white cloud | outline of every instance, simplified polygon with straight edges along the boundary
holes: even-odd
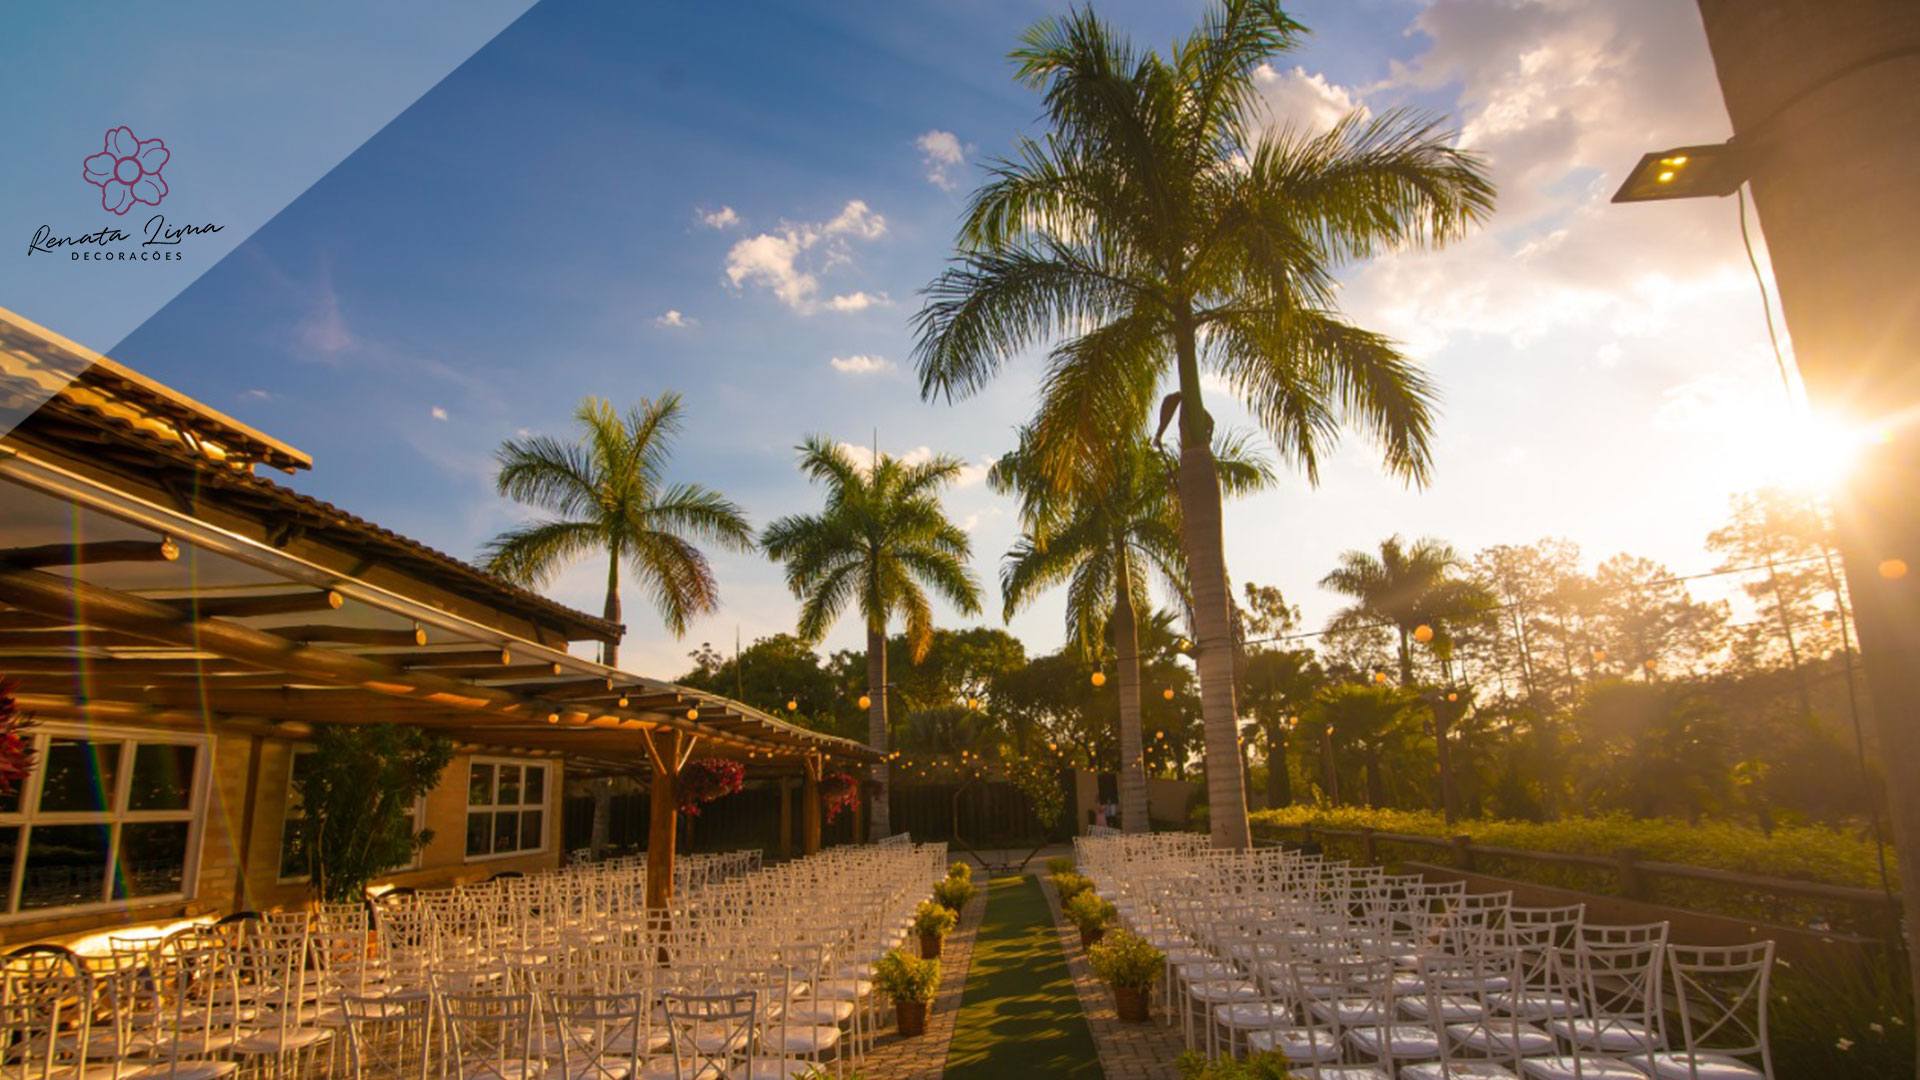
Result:
[[[834,370],[848,374],[860,375],[885,373],[894,370],[895,366],[893,362],[878,355],[856,354],[844,357],[832,357],[829,362]]]
[[[1317,134],[1327,131],[1348,114],[1359,108],[1364,116],[1367,110],[1351,89],[1330,82],[1322,73],[1309,73],[1302,67],[1296,66],[1289,71],[1280,71],[1264,63],[1255,68],[1254,80],[1273,125],[1304,134]]]
[[[964,532],[971,533],[978,527],[982,519],[982,515],[977,512],[967,515],[962,521],[958,523],[958,527]]]
[[[921,152],[926,178],[934,184],[944,190],[951,190],[955,187],[954,170],[964,166],[970,147],[964,146],[954,133],[935,129],[926,132],[917,137],[915,144]]]
[[[839,312],[854,312],[877,306],[888,306],[891,302],[887,294],[883,292],[872,294],[862,291],[857,291],[852,293],[832,296],[826,303],[828,309]]]
[[[255,401],[266,401],[271,400],[276,396],[269,391],[259,388],[249,388],[241,393],[240,397],[246,400]]]
[[[355,346],[358,342],[346,321],[329,273],[323,277],[308,312],[295,326],[295,335],[301,346],[328,359]]]
[[[697,325],[697,320],[692,317],[685,315],[677,309],[669,309],[661,315],[656,317],[652,321],[656,328],[670,329],[689,328]]]
[[[983,482],[996,459],[989,455],[977,462],[964,462],[955,481],[955,487],[962,489],[973,487]]]
[[[449,420],[449,415],[446,409],[440,405],[431,406],[430,414],[434,420],[444,422]]]
[[[698,208],[695,209],[696,220],[705,227],[718,230],[730,228],[740,224],[741,218],[732,207],[723,205],[716,210],[711,211]]]
[[[838,444],[838,448],[849,457],[862,472],[870,471],[874,461],[874,451],[871,446],[842,441]],[[906,465],[918,465],[932,460],[934,453],[929,446],[922,445],[902,453],[882,452]]]
[[[819,275],[828,269],[851,262],[850,240],[873,241],[886,234],[887,221],[862,200],[850,200],[832,220],[815,223],[784,223],[777,231],[759,234],[737,241],[727,254],[726,271],[729,282],[736,287],[750,284],[767,288],[786,306],[805,315],[821,309]],[[885,294],[853,293],[832,296],[823,306],[834,311],[857,311],[886,302]]]

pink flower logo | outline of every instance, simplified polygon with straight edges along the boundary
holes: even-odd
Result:
[[[170,153],[160,139],[139,140],[128,126],[121,125],[106,132],[102,151],[86,158],[83,164],[84,178],[88,183],[102,187],[102,208],[122,216],[137,202],[158,206],[169,191],[161,173]]]

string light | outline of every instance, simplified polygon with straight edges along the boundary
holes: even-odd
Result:
[[[1096,688],[1103,687],[1106,681],[1106,676],[1104,672],[1096,670],[1091,675],[1090,680],[1092,685]]]
[[[1431,642],[1435,636],[1435,632],[1432,626],[1425,624],[1418,625],[1413,633],[1414,640],[1422,644],[1426,644]]]
[[[797,699],[790,698],[786,704],[787,709],[791,712],[797,711],[798,707]]]
[[[1376,671],[1374,675],[1374,683],[1382,685],[1388,683],[1388,677],[1385,672]]]
[[[1165,700],[1170,701],[1174,700],[1176,693],[1172,687],[1168,687],[1163,690],[1162,695]]]
[[[872,700],[870,696],[866,694],[859,695],[857,703],[859,707],[863,710],[869,709],[872,704]]]
[[[1885,580],[1898,580],[1904,578],[1908,572],[1908,564],[1902,559],[1896,557],[1883,560],[1878,567],[1879,573]]]

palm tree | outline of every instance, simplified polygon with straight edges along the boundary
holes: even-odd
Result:
[[[1025,534],[1007,554],[1001,577],[1006,620],[1048,588],[1068,583],[1067,631],[1083,655],[1098,662],[1110,637],[1115,660],[1119,719],[1121,821],[1126,832],[1148,831],[1148,804],[1143,737],[1138,612],[1149,609],[1145,583],[1150,571],[1158,571],[1172,593],[1185,601],[1185,561],[1180,548],[1179,502],[1172,483],[1177,461],[1141,436],[1122,448],[1109,464],[1108,475],[1063,487],[1051,482],[1034,455],[1031,429],[1022,429],[1018,448],[996,461],[987,478],[997,492],[1019,494]],[[1224,439],[1213,453],[1221,490],[1236,495],[1256,491],[1273,481],[1271,469],[1244,437]]]
[[[802,602],[797,631],[806,642],[817,643],[849,604],[856,605],[867,627],[869,746],[884,753],[888,742],[887,626],[896,613],[904,617],[912,662],[923,660],[934,639],[929,587],[968,615],[980,611],[980,588],[966,565],[971,549],[966,533],[945,516],[936,494],[959,475],[961,462],[945,455],[914,465],[880,453],[865,472],[844,449],[816,435],[799,446],[801,470],[827,488],[826,506],[819,514],[786,516],[767,525],[760,540],[769,556],[786,564],[787,585]],[[878,787],[869,819],[874,839],[888,835],[887,768],[883,762],[872,770]]]
[[[544,435],[506,441],[496,453],[498,493],[557,515],[508,530],[486,544],[482,557],[486,569],[509,580],[530,585],[542,584],[569,562],[604,551],[609,561],[604,614],[609,623],[621,622],[620,573],[623,561],[639,580],[670,630],[683,636],[692,617],[718,608],[718,585],[707,557],[694,543],[704,540],[734,551],[753,551],[753,532],[740,507],[712,489],[694,483],[667,484],[664,476],[673,440],[682,423],[681,397],[670,391],[653,400],[643,399],[623,417],[606,400],[588,396],[574,414],[582,432],[578,442],[566,443]],[[603,664],[615,666],[618,639],[603,644]]]
[[[1378,556],[1358,549],[1342,553],[1339,566],[1323,578],[1320,585],[1353,599],[1355,603],[1335,614],[1329,629],[1346,630],[1386,623],[1396,632],[1401,688],[1410,689],[1414,686],[1413,644],[1424,637],[1444,666],[1451,655],[1452,635],[1448,625],[1484,615],[1494,603],[1486,587],[1457,575],[1461,561],[1452,546],[1434,538],[1417,539],[1409,548],[1397,534],[1381,542]],[[1457,810],[1450,755],[1450,729],[1464,712],[1456,689],[1450,702],[1445,696],[1450,691],[1435,691],[1429,701],[1434,726],[1441,801],[1446,821],[1454,821]]]
[[[1477,157],[1451,147],[1437,122],[1403,112],[1350,116],[1323,135],[1265,130],[1253,76],[1260,64],[1295,41],[1301,29],[1270,0],[1221,0],[1168,55],[1139,51],[1087,9],[1037,22],[1013,54],[1020,81],[1043,93],[1049,131],[1042,140],[1025,139],[972,199],[957,239],[957,259],[929,285],[917,323],[916,361],[923,397],[967,395],[981,388],[1014,356],[1057,335],[1034,424],[1040,466],[1060,481],[1109,456],[1114,433],[1139,429],[1170,369],[1178,383],[1162,414],[1180,419],[1179,491],[1198,642],[1214,843],[1243,848],[1250,842],[1237,760],[1231,620],[1221,533],[1221,493],[1210,450],[1213,423],[1202,403],[1202,368],[1211,368],[1260,421],[1281,452],[1317,481],[1317,462],[1348,423],[1381,445],[1388,468],[1411,481],[1426,480],[1432,393],[1417,367],[1386,339],[1347,323],[1336,310],[1334,267],[1384,250],[1445,243],[1491,211],[1493,190]]]

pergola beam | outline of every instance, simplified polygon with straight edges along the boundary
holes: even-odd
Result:
[[[53,566],[73,566],[125,562],[171,562],[179,559],[180,549],[169,536],[156,541],[101,541],[74,543],[62,543],[5,549],[0,549],[0,566],[16,569],[35,569]]]

